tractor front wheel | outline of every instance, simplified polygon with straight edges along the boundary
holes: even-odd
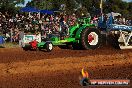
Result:
[[[53,44],[51,42],[47,42],[46,44],[46,48],[47,52],[51,52],[53,49]]]
[[[98,48],[101,44],[101,34],[99,30],[95,28],[86,28],[86,29],[82,31],[81,38],[81,44],[84,50],[85,48],[86,50],[89,49],[94,49]]]

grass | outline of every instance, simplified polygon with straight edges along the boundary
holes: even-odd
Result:
[[[14,48],[19,47],[18,43],[14,43],[13,41],[13,43],[9,42],[3,44],[2,45],[1,43],[0,48]]]

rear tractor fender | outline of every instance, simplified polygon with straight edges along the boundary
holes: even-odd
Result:
[[[81,26],[77,31],[75,35],[76,40],[77,39],[80,39],[81,35],[81,33],[84,29],[85,31],[86,25],[83,26]]]
[[[92,25],[84,25],[79,28],[76,33],[75,36],[76,39],[80,39],[82,31],[86,29],[86,27],[92,28],[95,27],[95,26],[91,24]]]

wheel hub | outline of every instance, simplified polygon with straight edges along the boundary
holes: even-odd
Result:
[[[87,40],[90,45],[96,45],[98,42],[98,36],[95,32],[91,32],[88,36],[88,40]]]
[[[49,44],[49,48],[51,51],[53,47],[52,44]]]
[[[94,40],[94,36],[91,34],[89,35],[88,36],[88,42],[90,43]]]

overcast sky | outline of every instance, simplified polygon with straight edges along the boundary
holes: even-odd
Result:
[[[25,4],[24,7],[26,5],[28,1],[32,1],[30,0],[25,0]]]

